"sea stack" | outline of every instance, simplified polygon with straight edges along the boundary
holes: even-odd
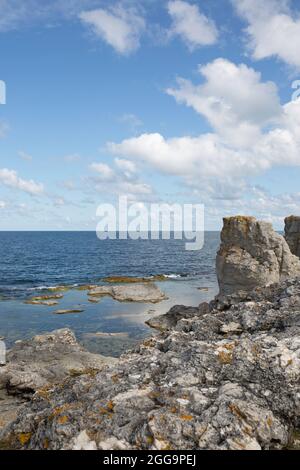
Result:
[[[300,258],[300,217],[298,216],[290,216],[285,219],[285,238],[290,248],[291,252],[295,255]]]
[[[218,280],[220,289],[220,295],[224,295],[231,294],[238,291],[250,291],[257,287],[264,287],[284,280],[290,278],[300,276],[300,260],[292,254],[287,242],[284,237],[275,232],[271,224],[266,222],[256,220],[254,217],[239,216],[223,218],[224,225],[221,234],[221,245],[216,260]]]

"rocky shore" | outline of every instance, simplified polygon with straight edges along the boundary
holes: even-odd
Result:
[[[9,353],[7,365],[0,368],[0,388],[5,397],[0,403],[0,416],[6,416],[0,434],[0,447],[22,449],[229,449],[246,450],[298,448],[299,444],[300,350],[300,260],[291,252],[289,239],[276,234],[270,225],[245,216],[224,219],[222,242],[217,261],[217,272],[220,285],[220,295],[209,303],[194,307],[175,306],[168,313],[148,321],[156,333],[117,360],[96,356],[85,351],[77,344],[70,330],[61,330],[20,343]],[[9,409],[9,400],[15,399],[15,410]],[[1,402],[6,403],[7,414],[1,412]]]

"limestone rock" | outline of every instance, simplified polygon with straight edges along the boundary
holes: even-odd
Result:
[[[73,376],[51,390],[46,396],[36,393],[31,401],[19,411],[18,418],[0,433],[0,447],[8,443],[16,449],[43,449],[46,441],[49,449],[95,448],[100,449],[139,449],[160,450],[165,449],[256,450],[283,449],[293,447],[299,435],[300,409],[300,278],[263,288],[257,289],[239,298],[237,294],[212,302],[203,315],[186,310],[174,326],[145,340],[114,364],[94,375]]]
[[[176,326],[179,321],[183,318],[189,318],[194,317],[197,315],[202,315],[208,312],[209,306],[207,303],[203,303],[198,307],[188,307],[181,305],[177,305],[173,307],[165,314],[160,315],[152,318],[146,321],[146,324],[152,328],[161,331],[165,331],[170,330]]]
[[[27,396],[33,393],[37,390],[64,381],[66,377],[82,373],[92,370],[99,370],[103,368],[105,364],[115,362],[115,359],[90,353],[83,348],[78,344],[74,335],[69,329],[60,329],[48,334],[35,336],[32,340],[20,341],[7,354],[7,362],[6,366],[0,368],[0,388],[4,388],[12,394],[21,394]]]
[[[290,248],[291,252],[295,255],[300,258],[300,217],[294,216],[290,216],[285,219],[285,238]]]
[[[153,283],[134,283],[130,284],[114,285],[101,286],[95,287],[89,291],[89,296],[101,297],[108,295],[114,299],[121,302],[125,301],[130,302],[145,302],[156,303],[166,299],[167,298],[163,292]]]
[[[295,277],[300,275],[300,260],[292,254],[287,243],[283,237],[274,231],[271,224],[262,221],[258,221],[252,217],[237,216],[224,219],[224,224],[221,236],[221,246],[217,256],[217,273],[221,295],[228,294],[241,290],[244,291],[250,291],[259,286],[266,286],[277,283],[290,277]]]

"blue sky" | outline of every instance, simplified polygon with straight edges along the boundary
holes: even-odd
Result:
[[[0,0],[0,79],[7,84],[6,105],[0,104],[0,230],[94,230],[97,222],[96,209],[101,202],[115,201],[119,195],[128,195],[129,199],[146,205],[152,202],[204,203],[207,229],[220,229],[223,216],[239,213],[249,214],[271,221],[279,229],[286,214],[300,214],[299,166],[300,162],[300,100],[292,99],[292,83],[300,78],[300,1],[268,0],[261,2],[257,0],[125,0],[121,1],[95,0],[26,0]]]

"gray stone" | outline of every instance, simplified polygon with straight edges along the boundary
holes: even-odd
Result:
[[[290,216],[285,219],[285,238],[290,248],[291,252],[295,255],[300,258],[300,217],[294,216]]]
[[[197,307],[189,307],[178,305],[173,307],[165,314],[153,317],[146,321],[146,324],[152,328],[161,331],[165,331],[169,330],[173,328],[177,325],[178,321],[184,318],[189,318],[206,313],[208,312],[209,306],[206,302]]]
[[[299,436],[300,408],[299,404],[300,388],[300,279],[289,279],[277,285],[257,289],[246,295],[235,294],[212,302],[202,314],[179,308],[182,314],[174,326],[145,340],[115,363],[93,375],[87,374],[71,377],[45,394],[36,393],[28,404],[21,408],[16,419],[0,433],[0,446],[21,449],[130,449],[169,450],[173,449],[250,450],[284,449],[296,446]]]
[[[116,285],[99,286],[95,287],[89,291],[88,295],[91,297],[93,296],[97,297],[110,296],[114,299],[121,302],[125,301],[130,302],[142,302],[157,303],[167,298],[165,294],[154,284],[149,282],[150,283],[140,283]]]
[[[230,294],[236,291],[250,291],[257,287],[262,287],[277,283],[290,277],[294,277],[300,274],[300,260],[292,254],[287,243],[283,237],[274,231],[271,224],[265,222],[259,221],[252,217],[235,216],[224,219],[224,224],[221,236],[221,246],[217,256],[217,273],[221,295]]]
[[[35,336],[32,340],[19,341],[12,350],[8,351],[7,356],[7,362],[6,366],[0,368],[0,388],[8,390],[12,394],[21,394],[27,396],[44,387],[50,386],[54,384],[61,383],[66,377],[83,373],[87,371],[102,369],[105,365],[116,361],[115,359],[90,353],[83,348],[78,344],[74,335],[69,329],[61,329],[48,334]]]

